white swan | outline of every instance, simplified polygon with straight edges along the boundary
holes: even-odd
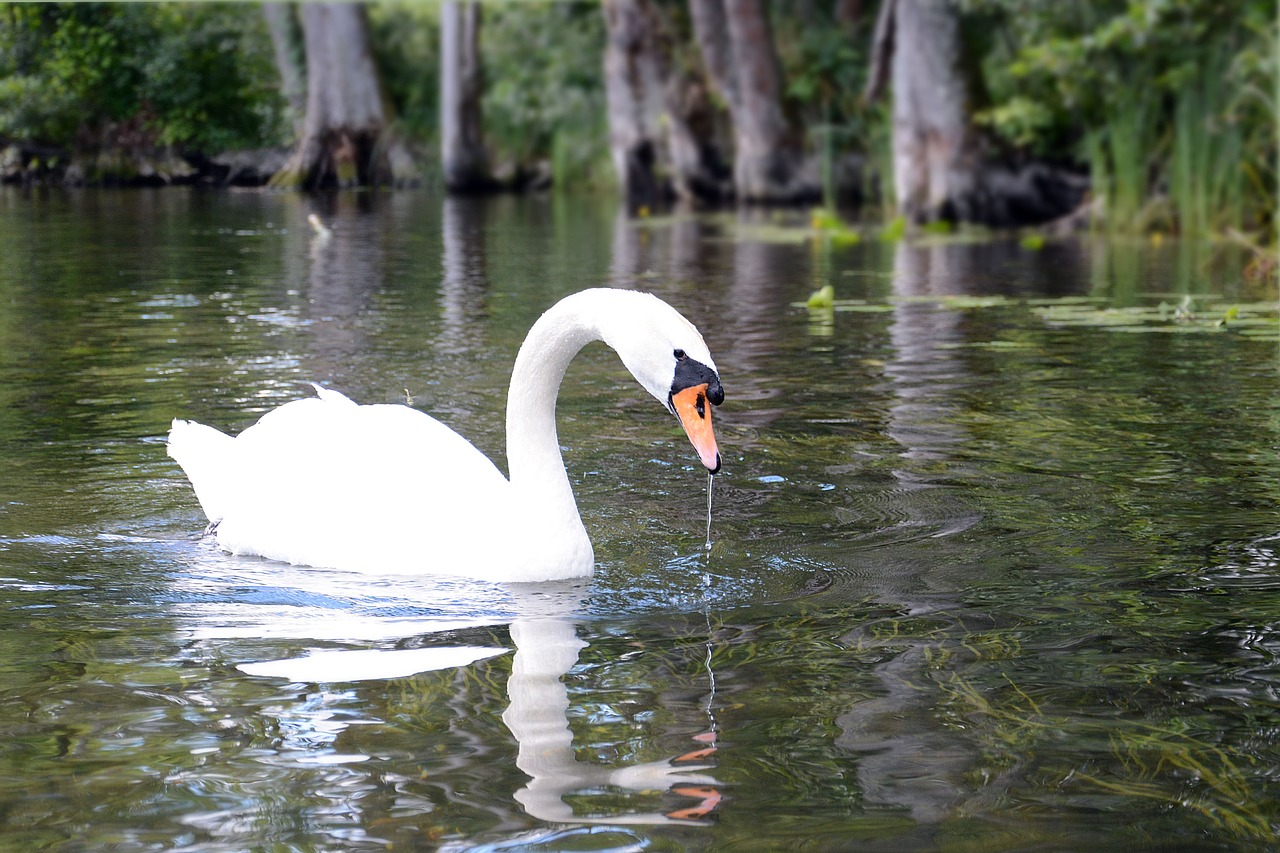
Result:
[[[595,560],[562,460],[555,424],[556,395],[569,362],[585,344],[601,339],[613,348],[640,384],[679,418],[705,467],[714,474],[721,467],[708,405],[723,401],[721,382],[707,347],[695,327],[657,296],[631,291],[592,288],[564,298],[536,321],[516,356],[509,392],[506,423],[509,478],[465,439],[430,416],[403,405],[357,405],[342,394],[317,387],[318,397],[292,401],[270,412],[235,438],[192,421],[173,420],[167,450],[185,471],[223,549],[304,565],[387,574],[448,574],[502,581],[537,581],[590,575]]]

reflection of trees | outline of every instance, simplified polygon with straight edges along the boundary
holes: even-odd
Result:
[[[923,535],[940,536],[966,528],[976,521],[975,509],[952,494],[940,503],[919,496],[940,486],[922,469],[921,460],[946,460],[969,439],[966,431],[955,423],[959,396],[972,378],[957,350],[946,347],[966,340],[961,312],[944,310],[930,302],[902,301],[894,306],[888,332],[892,356],[883,369],[891,399],[883,432],[897,444],[903,464],[892,470],[896,482],[886,499],[894,504],[891,515],[897,528],[922,531],[911,537],[917,549]],[[869,804],[904,807],[915,821],[926,824],[941,821],[962,797],[962,776],[979,759],[954,738],[938,728],[931,703],[922,702],[921,684],[927,682],[928,652],[936,641],[904,642],[873,670],[883,689],[877,698],[857,702],[837,719],[836,745],[856,755],[860,792]],[[895,297],[945,296],[961,289],[966,278],[954,263],[966,256],[949,254],[945,248],[919,249],[900,242],[896,249],[892,282]],[[892,596],[911,612],[926,613],[947,608],[946,596],[937,597],[937,588],[924,596],[900,588]],[[882,554],[880,570],[887,579],[895,578],[901,570],[893,565],[894,554]]]
[[[970,313],[946,302],[953,297],[1021,292],[1016,245],[914,245],[901,241],[894,248],[891,312],[887,330],[889,356],[883,367],[886,418],[879,432],[893,442],[887,466],[892,480],[862,495],[855,513],[889,545],[874,552],[883,598],[905,613],[934,621],[935,630],[917,639],[877,640],[876,625],[851,632],[849,642],[886,650],[886,657],[872,669],[881,686],[878,696],[855,703],[837,718],[837,745],[856,755],[859,786],[868,804],[905,808],[919,824],[937,824],[973,794],[966,778],[983,759],[973,744],[939,727],[940,706],[947,693],[937,688],[973,660],[966,652],[937,653],[989,623],[990,615],[970,612],[964,602],[966,585],[972,580],[973,553],[958,536],[981,522],[986,506],[973,491],[956,488],[956,484],[983,476],[972,461],[973,432],[968,418],[976,393],[991,379],[978,373],[968,343],[990,331]]]
[[[145,470],[170,471],[169,461],[155,444],[137,453],[139,437],[161,436],[175,414],[206,415],[201,394],[227,395],[227,356],[243,346],[245,323],[229,323],[223,306],[240,303],[229,290],[245,281],[277,279],[279,256],[256,251],[269,237],[275,206],[249,194],[221,197],[215,205],[201,192],[175,188],[158,191],[6,194],[6,200],[20,204],[0,212],[0,371],[0,452],[9,464],[0,473],[0,493],[25,494],[31,508],[62,506],[55,519],[44,519],[26,529],[50,530],[80,523],[77,513],[134,520],[155,511],[155,495],[121,486]],[[80,495],[74,504],[65,500],[72,488]]]
[[[787,313],[797,271],[803,276],[810,267],[809,259],[804,257],[805,247],[738,238],[733,245],[731,279],[728,304],[721,316],[729,321],[727,360],[742,374],[734,386],[741,400],[753,403],[751,415],[744,419],[750,426],[763,426],[771,420],[772,411],[759,405],[761,401],[778,396],[781,392],[761,366],[779,351],[781,342],[781,325],[778,320]],[[768,210],[742,208],[737,212],[738,226],[765,224],[768,220]]]
[[[900,444],[906,457],[940,454],[967,441],[966,431],[955,426],[958,391],[968,384],[968,369],[958,351],[947,346],[963,343],[966,337],[962,324],[963,312],[940,309],[936,303],[906,301],[895,305],[888,331],[894,357],[884,368],[895,402],[891,405],[885,433]],[[964,266],[971,254],[948,252],[946,248],[920,249],[899,242],[894,260],[893,293],[896,297],[947,296],[962,292],[966,281]],[[914,477],[906,469],[895,472],[901,479]]]
[[[418,213],[405,195],[340,194],[321,198],[319,216],[332,233],[317,236],[305,222],[306,210],[297,210],[292,228],[308,236],[305,256],[295,249],[289,256],[294,263],[305,263],[305,270],[294,269],[292,280],[306,280],[305,331],[298,344],[307,352],[297,371],[301,380],[321,379],[343,383],[351,380],[354,366],[376,355],[385,344],[373,336],[365,315],[380,308],[371,303],[386,289],[391,273],[403,276],[406,270],[388,252],[388,237],[395,223]],[[456,386],[466,388],[468,366],[486,343],[484,317],[487,307],[488,281],[485,257],[485,199],[447,198],[441,201],[441,265],[438,289],[438,310],[419,314],[417,308],[407,316],[421,323],[405,329],[410,345],[431,354],[427,362],[432,370],[451,375]],[[430,396],[428,388],[432,375],[415,374],[402,380],[414,398],[427,394],[424,407],[436,414],[448,414],[461,404],[465,407],[467,395]],[[395,378],[376,379],[395,399],[402,391]],[[384,327],[383,337],[395,344],[398,339]],[[426,276],[434,286],[435,272],[430,269]],[[399,321],[399,315],[387,314],[386,319]]]
[[[165,351],[169,338],[175,334],[173,315],[196,299],[188,292],[155,297],[156,283],[188,282],[190,258],[174,247],[193,227],[213,246],[230,242],[204,213],[196,195],[179,189],[170,193],[143,190],[124,197],[85,192],[36,198],[5,195],[23,208],[5,211],[0,229],[0,357],[21,366],[15,381],[0,382],[0,430],[12,418],[13,435],[45,442],[109,437],[134,438],[156,431],[168,420],[153,408],[159,395],[146,371],[147,359]],[[220,274],[230,265],[221,257]]]
[[[1051,360],[1023,338],[1034,372],[1017,356],[995,358],[981,345],[1001,334],[1000,308],[967,310],[949,296],[1020,292],[999,247],[897,246],[885,376],[889,398],[882,433],[897,445],[880,466],[893,478],[873,499],[893,513],[864,519],[869,526],[890,521],[909,538],[868,555],[887,582],[875,594],[903,614],[879,635],[861,626],[844,639],[850,646],[883,650],[873,669],[880,689],[838,715],[836,743],[855,758],[859,791],[868,804],[904,808],[922,826],[953,821],[958,811],[975,813],[1012,789],[1031,789],[1046,799],[1141,788],[1154,799],[1179,797],[1178,761],[1224,767],[1245,757],[1194,739],[1196,703],[1214,701],[1162,669],[1151,633],[1160,629],[1170,648],[1179,646],[1178,627],[1155,629],[1157,605],[1147,596],[1168,582],[1142,576],[1178,560],[1175,536],[1204,542],[1223,534],[1219,515],[1213,531],[1189,536],[1185,493],[1164,504],[1168,486],[1143,487],[1144,477],[1212,493],[1207,468],[1188,486],[1199,452],[1188,447],[1186,462],[1169,467],[1176,430],[1128,431],[1125,422],[1149,425],[1186,402],[1145,386],[1157,370],[1126,371],[1080,355],[1087,342],[1054,348]],[[1234,650],[1202,653],[1218,632],[1208,630],[1193,641],[1204,660],[1221,660]],[[1112,344],[1111,355],[1166,342],[1128,338]],[[1130,759],[1130,755],[1161,755],[1162,770]],[[1080,743],[1091,738],[1111,742],[1101,755]],[[1163,678],[1176,680],[1172,711]],[[1219,808],[1211,782],[1202,797]],[[1077,645],[1089,652],[1049,658]],[[1139,723],[1125,714],[1143,708]]]
[[[432,344],[443,355],[471,355],[484,344],[484,324],[480,322],[484,315],[489,284],[486,267],[485,215],[486,207],[483,200],[472,197],[449,196],[443,200],[442,246],[442,277],[440,285],[441,327]]]
[[[445,197],[441,203],[441,265],[437,299],[438,323],[421,345],[430,355],[427,371],[413,377],[415,405],[457,428],[501,466],[506,444],[501,412],[511,365],[505,363],[497,376],[484,374],[484,355],[490,346],[488,317],[490,294],[488,262],[487,224],[492,208],[492,198],[459,195]]]
[[[337,378],[344,377],[349,367],[368,347],[366,331],[360,319],[372,296],[383,287],[386,274],[386,260],[383,242],[383,217],[369,194],[347,194],[325,197],[324,213],[320,214],[332,235],[310,235],[306,292],[308,328],[304,339],[309,352],[302,379]],[[302,233],[311,233],[308,225],[300,221],[295,227]]]
[[[875,501],[854,506],[858,526],[869,535],[881,524],[899,529],[892,537],[906,545],[848,557],[863,564],[856,594],[872,594],[920,614],[946,609],[952,589],[923,589],[918,554],[922,538],[946,537],[975,523],[976,510],[927,472],[929,461],[949,462],[969,438],[956,415],[963,406],[964,389],[974,381],[962,350],[948,347],[969,340],[962,313],[926,302],[905,300],[894,307],[886,335],[891,356],[884,368],[887,421],[878,429],[895,443],[902,462],[893,471],[893,484],[856,492],[853,499]],[[818,277],[811,246],[751,240],[719,244],[705,241],[718,230],[690,217],[659,228],[638,226],[620,214],[615,223],[613,281],[655,289],[676,301],[695,304],[709,320],[704,325],[733,402],[745,403],[731,414],[737,448],[750,454],[754,430],[766,430],[795,416],[767,402],[787,394],[779,383],[804,377],[772,375],[781,355],[791,350],[785,318],[797,293],[797,278]],[[898,640],[881,646],[881,662],[870,668],[881,690],[876,698],[832,703],[838,731],[834,745],[854,758],[860,796],[875,807],[904,809],[920,823],[938,823],[965,794],[964,774],[979,760],[975,751],[938,728],[934,704],[921,700],[932,678],[928,656],[940,638]],[[993,260],[970,247],[919,249],[900,243],[896,248],[892,294],[901,297],[943,296],[980,288]],[[739,226],[766,228],[771,222],[767,211],[738,211]],[[723,488],[731,507],[753,500],[756,494],[729,482]],[[715,276],[729,279],[716,297],[698,291],[698,284]],[[810,661],[794,660],[791,670],[805,670]],[[730,661],[741,649],[726,650]]]

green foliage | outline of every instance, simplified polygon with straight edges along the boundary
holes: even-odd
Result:
[[[254,7],[167,3],[159,4],[83,4],[11,5],[0,14],[0,136],[58,144],[189,145],[209,150],[279,141],[283,108],[275,91],[275,73],[261,15]]]
[[[1026,149],[1035,148],[1042,138],[1052,129],[1057,117],[1045,102],[1015,93],[1002,103],[976,112],[974,117],[975,123],[992,129],[1018,147]]]
[[[905,238],[907,229],[907,224],[904,217],[898,216],[888,222],[880,232],[879,239],[885,242],[899,242]]]
[[[835,299],[834,294],[834,289],[832,285],[828,284],[811,293],[807,300],[806,306],[811,309],[829,309],[833,307]]]
[[[836,211],[830,208],[815,208],[811,211],[810,218],[811,227],[818,230],[831,231],[837,231],[848,228]]]
[[[440,27],[438,6],[415,3],[377,3],[369,6],[370,35],[385,90],[394,107],[399,126],[411,136],[420,139],[431,139],[438,133],[439,99],[439,57]]]
[[[832,114],[837,122],[845,122],[856,116],[859,108],[857,100],[864,84],[866,59],[862,43],[856,42],[848,34],[826,21],[815,22],[789,34],[786,22],[778,21],[780,32],[794,41],[784,43],[786,49],[782,51],[787,83],[787,96],[808,115],[815,118]]]
[[[1276,204],[1274,79],[1275,75],[1276,17],[1274,3],[1267,0],[1160,0],[1101,0],[1089,3],[1063,3],[1052,0],[960,0],[966,17],[983,19],[989,34],[983,69],[992,102],[976,115],[979,122],[1012,144],[1044,155],[1081,157],[1090,163],[1096,187],[1107,203],[1110,225],[1139,231],[1159,221],[1167,210],[1184,232],[1202,232],[1269,220]],[[1150,203],[1167,197],[1168,205]]]
[[[281,122],[283,107],[276,92],[277,72],[272,63],[260,13],[246,14],[242,8],[165,4],[156,13],[158,43],[141,64],[144,83],[140,99],[156,114],[160,141],[167,144],[190,144],[208,150],[283,141]]]
[[[540,160],[549,163],[556,185],[591,183],[598,174],[609,174],[601,52],[604,41],[603,18],[598,4],[579,2],[540,2],[484,6],[480,34],[481,62],[486,85],[482,107],[485,142],[499,171],[534,167]],[[433,141],[439,132],[439,9],[436,5],[407,2],[370,5],[371,34],[384,84],[402,130],[422,141]]]
[[[549,159],[557,187],[567,183],[592,183],[609,172],[601,57],[604,43],[604,23],[600,7],[593,3],[531,2],[486,6],[480,48],[487,85],[484,101],[485,134],[496,161],[527,165],[544,158]]]
[[[1263,14],[1264,10],[1251,8],[1241,25],[1248,33],[1231,59],[1228,71],[1228,119],[1238,130],[1241,137],[1244,197],[1269,205],[1273,228],[1280,228],[1280,218],[1273,214],[1280,201],[1277,197],[1277,185],[1280,181],[1276,158],[1280,151],[1280,13]],[[1268,150],[1273,152],[1271,156],[1264,156]]]
[[[1143,230],[1148,221],[1145,211],[1159,128],[1150,102],[1142,101],[1135,105],[1117,105],[1097,134],[1099,139],[1090,149],[1094,174],[1105,177],[1099,184],[1099,194],[1106,200],[1109,222],[1119,230]]]
[[[786,105],[807,130],[809,145],[816,155],[820,170],[825,205],[834,205],[836,192],[835,163],[840,153],[851,151],[867,151],[873,146],[866,106],[860,98],[865,85],[870,39],[870,20],[864,17],[860,25],[850,28],[841,27],[824,12],[811,6],[803,15],[774,15],[773,20],[784,81]]]
[[[1175,109],[1170,194],[1184,233],[1206,233],[1240,225],[1243,182],[1243,141],[1239,123],[1231,118],[1224,82],[1228,72],[1226,57],[1221,55],[1207,65],[1205,74],[1196,80],[1188,81],[1179,92]]]

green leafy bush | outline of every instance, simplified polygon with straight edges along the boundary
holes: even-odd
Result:
[[[207,150],[280,142],[283,134],[283,110],[261,11],[251,5],[163,4],[81,4],[9,5],[0,15],[0,136],[31,141],[92,147],[103,145],[181,145]]]
[[[1276,205],[1274,67],[1278,34],[1274,0],[1100,0],[1088,3],[1063,3],[1056,0],[959,0],[970,23],[981,22],[983,71],[990,101],[976,116],[994,134],[1018,147],[1048,156],[1077,158],[1090,164],[1095,186],[1107,203],[1111,226],[1140,229],[1172,219],[1185,233],[1202,233],[1242,224],[1258,225],[1269,221]]]
[[[602,53],[605,42],[603,16],[597,3],[528,2],[486,5],[480,45],[487,85],[483,106],[487,136],[498,163],[509,161],[525,165],[542,158],[550,159],[557,185],[598,182],[609,172]]]
[[[439,102],[439,57],[440,29],[438,5],[410,2],[400,3],[378,3],[369,7],[370,34],[384,87],[395,110],[396,122],[409,136],[419,140],[434,140],[438,132]]]

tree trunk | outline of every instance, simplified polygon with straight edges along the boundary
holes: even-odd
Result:
[[[675,193],[684,200],[695,202],[718,202],[733,198],[732,173],[718,140],[716,113],[704,82],[691,74],[681,74],[670,77],[666,89],[668,119],[665,124],[667,135],[667,147]]]
[[[685,98],[697,98],[698,109],[686,111],[688,124],[693,128],[702,148],[704,172],[713,184],[713,191],[702,194],[721,201],[734,195],[731,165],[725,151],[732,148],[734,119],[741,111],[733,58],[723,0],[689,0],[689,9],[695,38],[705,74],[705,82],[691,82],[684,87]],[[725,113],[712,107],[711,94],[718,95],[728,113],[727,124],[720,117]]]
[[[478,49],[481,14],[480,4],[476,2],[444,2],[441,8],[441,116],[442,168],[445,187],[449,192],[472,192],[492,189],[494,184],[483,142],[481,100],[483,89],[483,77]]]
[[[731,116],[736,116],[740,108],[738,104],[738,90],[734,68],[732,46],[729,39],[728,28],[723,0],[688,0],[695,35],[703,65],[714,90],[726,104]]]
[[[667,72],[666,46],[656,11],[649,0],[606,0],[602,5],[607,33],[604,62],[611,154],[619,181],[630,204],[652,206],[668,195],[670,184],[665,179],[662,123]]]
[[[688,75],[679,75],[672,72],[671,41],[666,22],[653,0],[606,0],[603,4],[607,35],[604,66],[609,115],[611,152],[619,180],[631,207],[651,206],[674,195],[691,200],[720,200],[729,193],[727,172],[713,142],[714,130],[710,105],[699,81]]]
[[[864,104],[878,100],[888,86],[894,51],[894,25],[896,0],[883,0],[873,31],[869,73],[862,97]]]
[[[802,177],[804,159],[799,134],[788,119],[782,106],[782,79],[763,0],[723,0],[722,10],[713,9],[721,0],[695,0],[693,19],[700,33],[699,42],[703,48],[709,74],[716,81],[729,107],[734,127],[734,185],[739,198],[746,201],[791,202],[818,195],[816,184]],[[718,27],[721,14],[726,34],[730,73],[724,74],[725,49],[712,27]]]
[[[914,223],[938,219],[979,221],[984,203],[979,178],[981,159],[979,141],[970,120],[970,95],[963,67],[958,10],[949,0],[893,0],[893,54],[890,76],[893,93],[892,136],[895,189],[900,212]]]
[[[402,142],[388,131],[390,108],[385,99],[372,54],[364,6],[350,3],[308,3],[301,6],[307,63],[307,103],[302,135],[288,163],[272,178],[271,185],[310,188],[331,185],[342,187],[380,183],[408,183],[415,177],[412,159]]]
[[[973,94],[965,62],[958,9],[952,0],[884,0],[877,25],[868,96],[873,98],[887,75],[893,91],[892,117],[893,177],[898,210],[913,224],[937,220],[976,222],[996,226],[1036,224],[1064,216],[1079,206],[1087,185],[1080,177],[1036,162],[1017,170],[990,161],[971,119]]]
[[[307,94],[305,58],[303,35],[298,20],[296,7],[293,3],[281,2],[268,2],[262,7],[273,47],[275,62],[281,78],[281,92],[288,105],[295,139],[302,136]]]

